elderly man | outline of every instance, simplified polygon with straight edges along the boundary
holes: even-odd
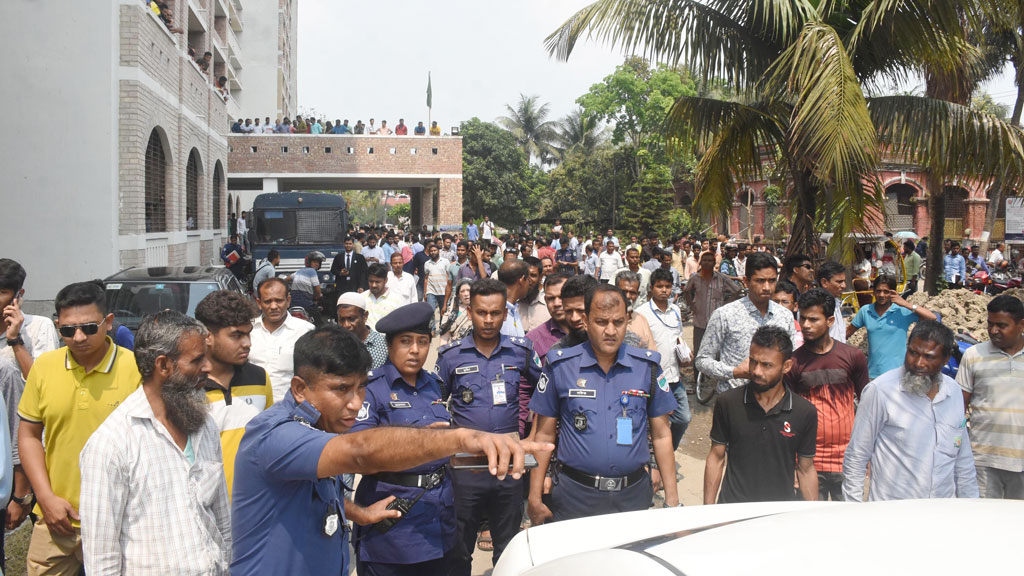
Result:
[[[869,500],[964,497],[979,497],[979,489],[966,421],[963,396],[957,383],[940,372],[953,350],[954,338],[950,329],[932,320],[920,320],[910,335],[903,366],[886,372],[868,384],[861,396],[843,466],[843,497],[849,501],[863,501],[867,465],[871,463]]]
[[[143,384],[120,404],[92,435],[81,452],[81,518],[85,571],[90,574],[165,574],[194,575],[227,574],[231,553],[230,507],[223,468],[220,432],[210,415],[204,385],[211,366],[206,355],[206,329],[197,321],[175,311],[163,311],[146,320],[137,332],[135,358]]]
[[[368,314],[366,302],[364,295],[350,292],[340,296],[337,305],[336,315],[339,326],[355,334],[369,353],[372,359],[371,369],[377,369],[387,361],[387,345],[384,335],[372,329],[368,324]]]

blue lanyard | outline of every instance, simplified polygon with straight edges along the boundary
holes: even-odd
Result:
[[[677,322],[676,326],[671,326],[662,319],[658,313],[658,310],[654,307],[653,300],[649,301],[649,305],[656,318],[661,324],[670,329],[677,329],[681,328],[681,319],[678,312],[673,310],[673,314],[675,315]]]

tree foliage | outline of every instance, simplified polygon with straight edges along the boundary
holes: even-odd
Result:
[[[548,119],[550,105],[546,103],[540,104],[538,95],[529,96],[520,93],[520,100],[513,105],[506,105],[507,115],[498,118],[498,123],[512,134],[516,142],[529,159],[535,159],[542,164],[552,163],[559,155],[553,143],[557,140],[556,124]]]
[[[533,177],[525,154],[509,131],[475,117],[460,124],[463,147],[463,212],[465,220],[478,219],[487,215],[500,226],[512,228],[517,226],[523,221],[532,201],[530,182]]]

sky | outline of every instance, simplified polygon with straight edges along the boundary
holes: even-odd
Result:
[[[450,127],[475,116],[489,122],[506,113],[506,105],[518,101],[520,93],[540,96],[540,101],[550,103],[550,119],[559,119],[575,108],[575,100],[623,61],[622,51],[592,40],[581,41],[567,63],[548,56],[543,40],[577,10],[589,4],[589,0],[299,0],[298,5],[298,106],[301,113],[312,112],[325,119],[386,120],[392,128],[402,116],[410,126],[419,121],[427,122],[426,91],[428,70],[432,77],[433,117],[446,133]],[[1015,91],[1011,74],[1005,74],[982,87],[999,102],[1012,106]]]

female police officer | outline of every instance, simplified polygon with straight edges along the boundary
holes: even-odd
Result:
[[[453,560],[457,529],[452,485],[445,458],[396,473],[380,473],[363,477],[356,491],[355,502],[361,506],[367,506],[393,495],[405,511],[400,519],[383,524],[356,527],[355,534],[358,572],[360,576],[446,574]],[[431,340],[430,322],[433,317],[433,309],[428,303],[415,303],[398,308],[377,322],[376,330],[385,334],[388,342],[388,361],[369,375],[365,400],[352,428],[353,432],[381,426],[425,427],[447,427],[451,418],[442,400],[440,380],[422,368],[428,356]]]

